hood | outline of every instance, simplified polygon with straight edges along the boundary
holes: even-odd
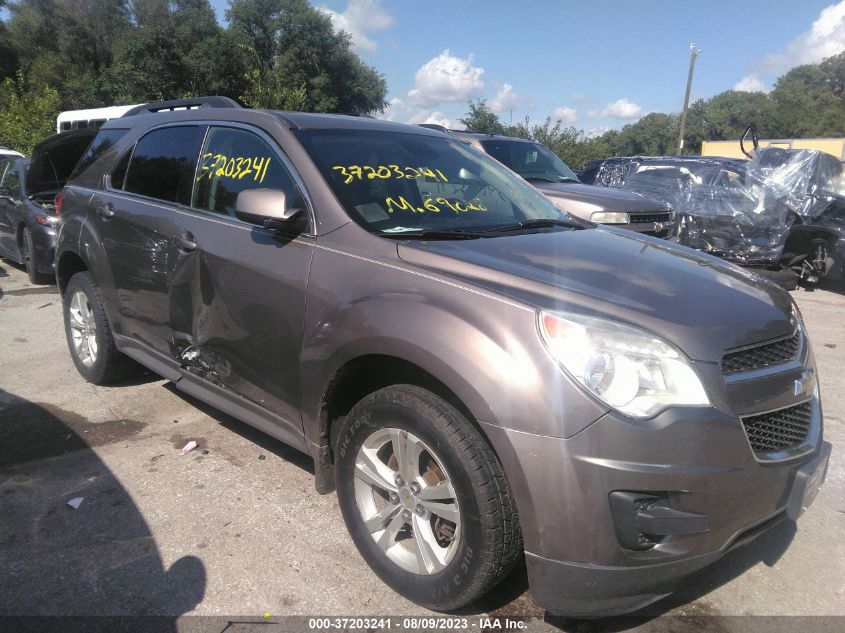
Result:
[[[668,210],[665,204],[637,193],[616,189],[597,187],[580,183],[555,183],[541,180],[531,179],[530,184],[558,204],[562,209],[567,210],[566,203],[571,202],[578,206],[572,211],[577,214],[578,208],[584,208],[590,205],[595,206],[588,211],[597,211],[602,210],[635,213],[639,212],[651,214],[658,213],[664,213]]]
[[[588,314],[622,321],[655,333],[676,345],[695,361],[719,362],[725,350],[791,334],[794,329],[790,322],[792,302],[787,292],[750,272],[696,251],[624,230],[603,228],[542,232],[458,241],[403,241],[398,243],[398,257],[411,264],[542,308]]]

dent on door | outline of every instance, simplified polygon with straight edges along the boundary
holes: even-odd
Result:
[[[250,233],[237,233],[223,244],[210,234],[196,237],[200,247],[185,255],[175,271],[170,288],[171,355],[189,372],[228,389],[288,419],[298,419],[299,389],[298,367],[304,309],[304,289],[312,246],[291,241],[285,244],[261,245],[249,240],[250,250],[238,242]],[[205,242],[213,243],[209,248],[204,248]]]

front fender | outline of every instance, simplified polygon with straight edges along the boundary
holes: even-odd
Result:
[[[444,384],[458,397],[476,420],[495,426],[554,437],[568,437],[598,419],[605,411],[566,380],[539,340],[534,308],[422,273],[410,267],[366,259],[348,253],[317,248],[310,273],[302,355],[302,409],[304,430],[308,438],[317,443],[323,395],[335,374],[350,360],[373,354],[397,358],[417,366]]]

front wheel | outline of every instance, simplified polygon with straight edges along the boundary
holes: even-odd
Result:
[[[501,465],[477,429],[450,404],[423,388],[399,384],[370,394],[354,407],[338,432],[336,447],[336,480],[339,502],[348,529],[362,557],[383,581],[408,599],[429,608],[447,611],[457,609],[482,596],[508,574],[522,555],[522,539],[516,510]]]

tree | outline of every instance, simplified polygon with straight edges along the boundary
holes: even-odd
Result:
[[[22,72],[19,71],[15,78],[7,77],[0,82],[0,142],[21,153],[29,154],[34,146],[43,139],[53,134],[59,109],[59,97],[55,90],[47,86],[34,87],[26,85]]]
[[[245,102],[256,107],[285,108],[295,105],[305,111],[366,113],[383,110],[385,106],[386,86],[383,76],[362,62],[351,49],[351,40],[347,33],[335,31],[329,17],[313,8],[304,0],[232,0],[227,16],[232,30],[252,53],[255,63],[248,76],[249,85],[243,97]]]
[[[796,67],[778,79],[770,97],[773,103],[773,115],[778,135],[785,137],[845,136],[845,104],[843,92],[845,85],[845,52],[826,59],[819,64],[813,64]]]
[[[459,120],[468,131],[476,132],[505,134],[505,128],[499,119],[498,115],[491,110],[485,99],[478,99],[477,101],[469,100],[467,102],[469,109],[465,117]]]

